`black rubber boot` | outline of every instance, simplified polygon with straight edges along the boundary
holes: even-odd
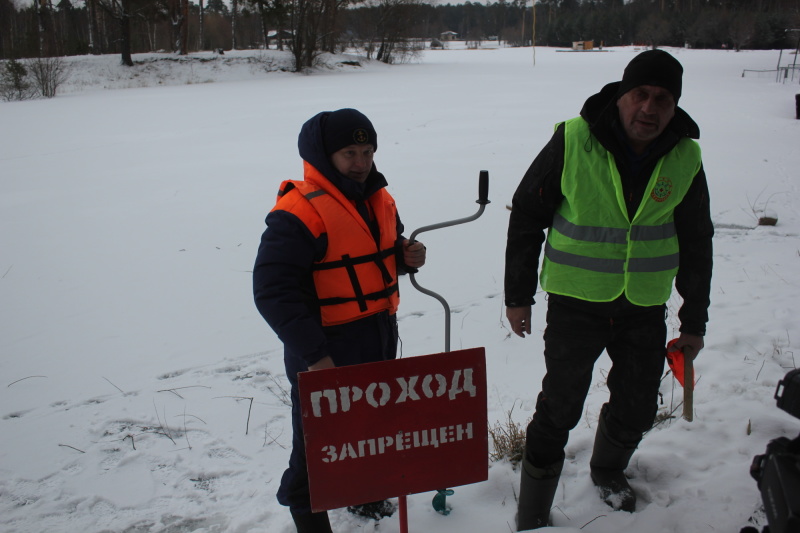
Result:
[[[298,533],[332,533],[332,531],[327,512],[322,512],[302,514],[291,511],[291,514],[295,524]]]
[[[563,465],[563,460],[544,468],[535,467],[525,458],[522,463],[517,519],[517,531],[524,531],[546,527],[551,524],[550,511],[558,485],[558,483]]]
[[[615,510],[635,512],[636,496],[623,471],[628,465],[636,447],[627,447],[607,435],[603,417],[601,416],[594,443],[593,454],[590,462],[591,478],[598,490],[602,499]]]

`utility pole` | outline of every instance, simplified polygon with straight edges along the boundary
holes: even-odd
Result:
[[[532,36],[533,58],[533,65],[536,66],[536,47],[535,43],[536,27],[536,0],[532,0]]]

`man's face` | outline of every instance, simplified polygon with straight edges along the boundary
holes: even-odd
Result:
[[[373,163],[374,147],[370,144],[354,144],[345,147],[335,152],[330,156],[332,164],[343,175],[360,183],[365,182],[371,170]]]
[[[630,90],[618,99],[617,104],[620,119],[628,139],[635,152],[640,153],[644,151],[649,144],[661,134],[674,116],[676,105],[672,93],[666,89],[657,86],[643,85]]]

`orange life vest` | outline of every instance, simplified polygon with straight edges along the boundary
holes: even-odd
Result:
[[[303,222],[315,238],[327,233],[328,244],[325,256],[312,266],[312,274],[324,326],[346,323],[386,310],[392,315],[396,312],[399,301],[395,252],[396,230],[396,208],[394,200],[384,187],[365,200],[380,229],[379,247],[363,217],[358,213],[354,202],[348,199],[326,178],[309,163],[304,162],[304,181],[287,180],[282,183],[274,209],[292,213]]]

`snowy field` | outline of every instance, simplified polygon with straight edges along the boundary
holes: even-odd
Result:
[[[226,54],[223,58],[170,64],[145,54],[133,70],[119,66],[119,56],[70,58],[72,77],[55,99],[0,104],[0,530],[5,533],[56,532],[178,532],[287,533],[293,531],[289,514],[273,497],[289,456],[291,432],[281,345],[252,305],[251,271],[266,214],[282,180],[302,176],[296,141],[301,124],[318,111],[356,106],[373,120],[380,139],[375,162],[388,179],[407,229],[474,214],[479,170],[490,171],[490,204],[477,222],[420,235],[428,249],[428,263],[416,280],[446,297],[452,308],[452,349],[486,347],[490,422],[528,421],[543,374],[544,298],[534,309],[534,336],[513,338],[503,319],[503,258],[509,203],[516,185],[557,122],[577,115],[585,98],[619,77],[636,50],[622,47],[598,53],[560,53],[532,48],[425,51],[413,63],[389,66],[344,56],[327,58],[329,66],[305,76],[275,70],[284,60],[263,52]],[[775,69],[779,51],[736,52],[669,49],[686,68],[681,106],[699,123],[716,230],[711,316],[705,348],[696,363],[695,421],[669,418],[646,436],[627,471],[640,498],[635,515],[612,511],[595,495],[588,464],[599,408],[608,396],[602,380],[610,365],[605,355],[598,363],[583,422],[572,432],[554,511],[555,524],[563,531],[661,533],[738,532],[745,524],[766,525],[759,494],[748,467],[771,439],[800,433],[800,421],[774,406],[777,381],[798,364],[800,280],[800,120],[795,120],[794,95],[800,92],[798,79],[777,83],[773,77],[741,77],[744,69]],[[503,462],[489,464],[489,481],[455,489],[450,516],[438,515],[431,506],[432,492],[408,496],[410,532],[503,533],[513,530],[518,473]],[[440,303],[415,291],[404,278],[399,318],[404,358],[443,351],[444,316]],[[335,532],[399,532],[398,515],[375,524],[336,510],[330,514]],[[663,382],[662,416],[676,410],[683,392],[668,376]],[[779,218],[775,227],[756,226],[756,218],[765,213]],[[669,324],[677,337],[676,300]]]

